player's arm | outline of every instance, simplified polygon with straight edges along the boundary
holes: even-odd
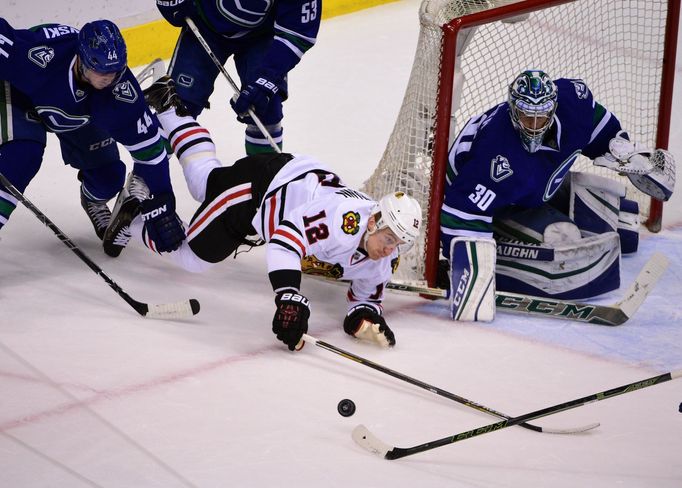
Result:
[[[106,128],[115,140],[121,144],[129,151],[134,163],[133,173],[142,178],[149,189],[151,197],[142,202],[142,214],[149,217],[145,219],[145,227],[150,238],[155,242],[156,248],[159,252],[167,252],[177,249],[185,238],[185,232],[181,221],[177,215],[175,199],[170,179],[169,162],[166,148],[167,144],[156,115],[152,113],[144,100],[141,88],[128,69],[121,81],[100,98],[102,106],[93,110],[96,120]]]
[[[616,116],[600,104],[595,101],[593,116],[593,132],[589,145],[583,150],[583,154],[593,159],[595,165],[607,168],[620,173],[626,175],[634,186],[644,193],[663,201],[667,201],[673,194],[675,182],[675,160],[671,153],[662,149],[652,149],[644,147],[636,141],[631,140],[626,131],[622,130],[621,125]]]
[[[302,335],[307,332],[310,313],[310,304],[308,299],[300,293],[301,277],[301,260],[311,252],[310,238],[315,242],[318,238],[325,239],[329,236],[325,216],[313,211],[299,215],[289,214],[286,219],[280,221],[266,246],[266,257],[269,277],[275,296],[276,309],[271,329],[278,339],[286,344],[291,351],[300,349],[302,345]]]
[[[283,100],[288,99],[286,76],[299,62],[305,53],[315,44],[321,18],[321,0],[281,0],[275,5],[274,34],[273,41],[262,59],[262,65],[253,78],[245,81],[245,85],[242,89],[238,98],[232,104],[235,111],[241,115],[246,113],[250,107],[254,107],[257,113],[265,110],[273,97],[278,96]]]

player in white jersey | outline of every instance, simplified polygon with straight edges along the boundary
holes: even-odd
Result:
[[[155,109],[175,153],[181,163],[190,193],[201,204],[189,224],[186,240],[178,250],[163,256],[190,271],[202,271],[233,254],[241,244],[265,243],[269,277],[275,294],[276,313],[273,319],[273,333],[292,350],[300,348],[302,335],[307,331],[310,312],[309,300],[300,293],[302,271],[351,280],[347,295],[348,312],[344,321],[344,330],[351,335],[387,346],[395,345],[395,337],[382,315],[382,302],[385,284],[389,281],[403,247],[411,245],[419,234],[421,223],[421,210],[416,200],[400,192],[387,195],[377,202],[360,192],[349,188],[324,164],[309,156],[286,154],[261,154],[244,158],[225,168],[216,158],[214,145],[207,130],[200,126],[193,117],[184,114],[181,103],[174,91],[172,80],[164,76],[146,91],[147,102]],[[143,223],[147,216],[143,214],[134,218],[130,226],[131,234],[153,250],[154,244],[145,233]]]

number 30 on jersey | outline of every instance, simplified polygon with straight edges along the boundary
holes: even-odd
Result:
[[[493,191],[480,184],[477,184],[474,192],[469,195],[469,198],[480,210],[485,211],[493,201],[497,195]]]

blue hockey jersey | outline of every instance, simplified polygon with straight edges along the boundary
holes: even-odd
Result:
[[[22,93],[32,106],[21,108],[34,111],[49,131],[60,133],[74,130],[92,123],[103,129],[130,152],[135,164],[135,173],[144,178],[152,193],[171,192],[171,186],[165,142],[156,115],[150,112],[138,83],[133,74],[127,68],[117,84],[99,91],[88,84],[79,84],[74,73],[78,42],[78,30],[69,26],[53,24],[42,25],[29,29],[15,29],[4,19],[0,17],[0,79],[8,82],[16,90]]]
[[[497,212],[511,205],[528,208],[537,207],[551,199],[558,189],[578,156],[582,154],[592,159],[607,152],[609,142],[621,128],[620,122],[612,113],[594,100],[591,92],[583,80],[575,79],[560,79],[555,81],[558,92],[558,103],[552,126],[545,135],[541,148],[535,154],[524,150],[519,134],[512,125],[508,104],[504,102],[468,120],[449,151],[445,195],[440,216],[442,252],[449,259],[450,240],[456,236],[492,237],[492,221]]]
[[[232,39],[250,38],[265,35],[274,36],[268,52],[263,58],[262,70],[284,76],[297,65],[304,53],[315,44],[321,18],[321,0],[244,0],[240,2],[233,0],[195,0],[202,20],[214,31]]]

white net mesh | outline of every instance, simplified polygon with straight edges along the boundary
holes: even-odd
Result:
[[[531,12],[529,17],[513,14],[503,22],[493,22],[460,32],[457,41],[457,58],[443,61],[443,70],[455,70],[454,106],[450,126],[450,141],[469,118],[506,99],[507,88],[512,79],[524,69],[541,68],[555,78],[584,78],[598,101],[616,115],[633,140],[651,148],[655,148],[668,0],[577,0]],[[413,66],[401,109],[383,156],[373,175],[366,181],[363,189],[375,198],[400,189],[420,200],[425,215],[439,211],[440,203],[430,206],[431,177],[443,31],[441,26],[458,17],[503,6],[523,7],[529,2],[522,0],[425,0],[420,7],[421,28]],[[424,234],[408,256],[404,256],[395,281],[421,282],[424,274]],[[609,170],[595,168],[587,158],[580,158],[573,170],[587,170],[620,180],[628,186],[628,198],[639,200],[641,215],[648,215],[650,198],[634,189],[626,179]]]

